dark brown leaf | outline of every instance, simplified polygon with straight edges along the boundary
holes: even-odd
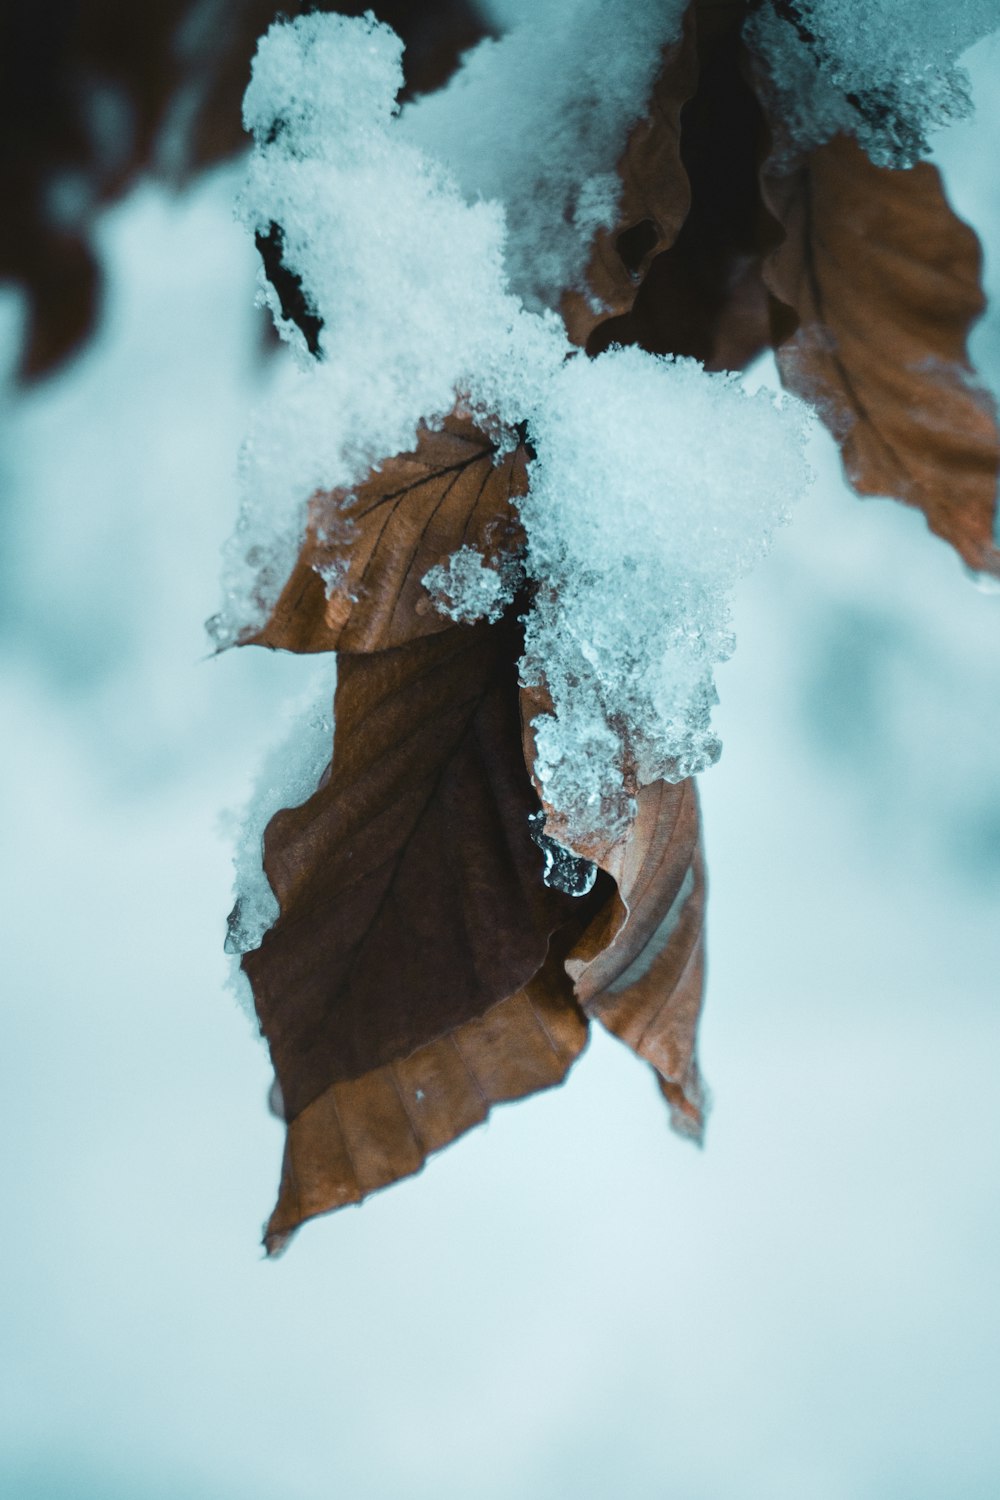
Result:
[[[769,300],[760,275],[761,239],[770,223],[760,204],[759,170],[767,136],[763,115],[746,72],[740,31],[745,14],[744,4],[698,0],[688,17],[689,32],[696,29],[698,70],[696,87],[681,111],[678,167],[690,184],[690,206],[672,241],[656,253],[627,312],[597,324],[587,342],[587,352],[595,356],[614,343],[637,344],[653,353],[694,357],[713,370],[742,368],[770,343]]]
[[[993,400],[976,385],[966,350],[967,334],[985,306],[980,286],[981,253],[975,234],[949,208],[936,168],[924,162],[906,171],[873,166],[856,142],[841,136],[812,152],[800,169],[786,176],[771,168],[762,176],[765,199],[786,237],[765,263],[764,277],[783,313],[778,361],[784,383],[815,405],[840,442],[848,478],[860,493],[894,496],[923,510],[932,529],[951,543],[971,568],[1000,574],[1000,555],[992,539],[1000,452]]]
[[[271,1255],[283,1249],[294,1230],[309,1218],[361,1200],[370,1193],[421,1169],[426,1158],[486,1118],[492,1106],[560,1083],[588,1040],[587,1022],[576,1004],[561,959],[552,953],[544,969],[519,992],[408,1055],[352,1081],[334,1083],[291,1122],[287,1134],[278,1201],[265,1232],[265,1245]]]
[[[526,493],[528,452],[523,442],[496,463],[496,445],[467,416],[451,415],[440,431],[421,428],[416,450],[387,461],[353,492],[342,491],[317,495],[311,502],[308,534],[295,568],[265,626],[242,642],[305,652],[338,650],[364,652],[396,647],[417,637],[446,631],[453,623],[435,609],[422,581],[427,572],[467,544],[495,562],[517,551],[523,540],[512,499]],[[330,590],[321,572],[337,580]]]
[[[689,210],[690,190],[680,155],[680,118],[683,105],[695,90],[697,66],[693,11],[688,10],[681,39],[665,49],[660,72],[645,116],[633,127],[617,169],[623,185],[617,222],[612,229],[601,229],[595,237],[586,274],[587,294],[573,290],[565,293],[560,308],[571,340],[584,347],[598,322],[625,314],[631,307],[643,277],[654,257],[673,243]]]
[[[516,672],[521,629],[509,620],[494,626],[455,627],[388,652],[341,657],[336,699],[336,734],[331,774],[305,805],[276,814],[265,834],[265,869],[280,906],[280,918],[244,961],[290,1120],[295,1118],[333,1083],[355,1079],[409,1055],[523,989],[545,964],[551,935],[581,913],[580,903],[542,884],[542,855],[531,838],[528,818],[538,805],[521,754]]]

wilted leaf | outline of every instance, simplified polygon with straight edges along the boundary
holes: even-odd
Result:
[[[596,838],[581,842],[555,810],[545,804],[547,833],[567,843],[614,879],[616,892],[601,908],[567,956],[566,965],[578,1001],[587,1016],[597,1020],[655,1068],[676,1129],[700,1141],[704,1122],[705,1093],[696,1061],[696,1035],[703,995],[705,879],[695,781],[690,779],[675,784],[659,781],[636,789],[636,813],[624,834],[612,840]],[[524,752],[529,769],[533,769],[535,754],[532,720],[553,707],[545,686],[522,690],[521,706]]]
[[[388,652],[340,658],[334,754],[330,776],[304,805],[276,814],[265,834],[265,868],[281,912],[259,948],[243,957],[290,1120],[295,1118],[333,1083],[355,1079],[409,1055],[523,989],[545,964],[551,935],[582,913],[580,903],[543,885],[542,855],[530,837],[529,816],[538,806],[521,755],[516,673],[521,629],[509,620],[496,625],[455,627]]]
[[[617,169],[623,184],[616,225],[597,231],[585,276],[588,292],[569,291],[564,295],[560,309],[571,339],[583,347],[598,322],[627,313],[653,257],[673,243],[688,212],[691,194],[680,156],[680,118],[682,106],[694,91],[697,75],[693,12],[688,10],[681,39],[664,50],[662,66],[646,114],[633,127]]]
[[[696,1039],[703,994],[705,881],[695,783],[689,779],[677,784],[656,782],[638,791],[636,817],[628,833],[599,862],[617,883],[617,896],[607,904],[569,954],[566,965],[582,1009],[655,1067],[676,1129],[699,1140],[703,1130],[705,1095],[697,1064]]]
[[[422,581],[426,573],[464,545],[476,548],[489,560],[498,561],[517,551],[523,538],[511,499],[526,493],[528,452],[523,442],[496,462],[497,445],[466,416],[450,415],[440,431],[421,428],[416,451],[389,459],[356,490],[317,495],[311,502],[308,534],[296,565],[265,627],[244,641],[301,652],[339,650],[365,652],[395,647],[415,638],[451,629],[451,622],[435,609]]]
[[[762,112],[745,72],[741,28],[746,6],[727,0],[697,0],[688,17],[689,32],[697,31],[697,85],[681,111],[678,168],[690,183],[690,206],[671,243],[656,252],[627,311],[598,324],[587,341],[588,353],[598,354],[614,343],[637,344],[653,353],[694,357],[711,369],[741,369],[770,343],[769,299],[760,274],[762,214],[759,189],[759,167],[767,134]]]
[[[497,625],[447,626],[393,648],[341,654],[335,711],[336,735],[331,771],[305,805],[277,814],[265,834],[265,869],[279,902],[280,918],[244,962],[276,1069],[288,1128],[279,1200],[265,1235],[269,1252],[278,1251],[299,1224],[419,1170],[427,1156],[484,1118],[492,1104],[558,1083],[586,1041],[586,1016],[594,1016],[654,1066],[678,1129],[700,1136],[703,1096],[694,1053],[701,996],[703,884],[694,789],[660,784],[640,791],[636,817],[624,836],[589,851],[606,872],[582,899],[546,887],[529,819],[538,806],[526,764],[521,712],[542,706],[544,692],[519,694],[516,671],[523,633],[510,615]],[[414,569],[399,565],[394,541],[357,615],[362,645],[381,639]],[[364,487],[373,507],[412,494],[412,454]],[[496,474],[482,436],[459,428],[448,440],[478,445],[473,462]],[[416,488],[436,487],[432,511],[448,500],[438,471],[427,480],[426,452]],[[293,630],[308,594],[292,591],[286,617]],[[409,561],[427,533],[424,510],[404,553]],[[401,488],[390,472],[402,462],[405,482]]]
[[[777,360],[786,385],[814,403],[841,444],[848,477],[859,493],[892,495],[924,510],[931,528],[951,543],[972,569],[1000,572],[1000,554],[992,541],[1000,452],[993,400],[976,385],[966,350],[967,333],[985,306],[980,286],[980,249],[974,232],[949,209],[936,168],[924,162],[907,171],[873,166],[856,142],[842,136],[813,151],[798,170],[786,176],[771,168],[763,176],[764,197],[786,236],[764,265],[766,284],[786,310]]]
[[[466,1021],[447,1034],[356,1080],[335,1083],[309,1105],[288,1126],[278,1201],[264,1235],[269,1254],[281,1251],[293,1231],[307,1219],[360,1200],[373,1191],[420,1170],[426,1158],[486,1118],[492,1106],[560,1083],[588,1040],[587,1022],[576,1004],[560,956],[552,952],[543,970],[516,994],[496,1004],[480,1018]]]

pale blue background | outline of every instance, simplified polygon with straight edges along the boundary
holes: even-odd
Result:
[[[221,941],[230,898],[229,848],[219,815],[245,797],[255,762],[312,666],[252,651],[208,661],[200,621],[215,609],[218,549],[235,516],[235,457],[251,403],[267,394],[253,295],[254,258],[229,210],[238,175],[227,172],[178,199],[146,187],[104,223],[112,295],[100,338],[64,375],[3,411],[0,633],[4,1185],[0,1242],[0,1496],[31,1500],[649,1500],[988,1500],[1000,1493],[1000,979],[1000,597],[979,593],[915,513],[845,495],[828,442],[816,442],[820,484],[737,601],[738,654],[720,673],[723,763],[702,779],[711,885],[711,969],[701,1051],[716,1102],[702,1155],[670,1136],[649,1074],[621,1047],[598,1036],[564,1089],[500,1112],[413,1181],[306,1230],[280,1264],[263,1264],[256,1243],[276,1185],[282,1131],[266,1112],[267,1057],[226,988]],[[999,52],[991,43],[975,54],[981,117],[941,143],[954,197],[987,239],[991,286],[1000,279]],[[997,317],[977,334],[977,356],[1000,385]],[[13,349],[19,307],[3,301],[4,348]]]

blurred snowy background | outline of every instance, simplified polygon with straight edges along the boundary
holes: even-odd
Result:
[[[282,1262],[263,1263],[256,1240],[277,1183],[282,1128],[265,1111],[268,1059],[227,987],[223,942],[232,856],[222,814],[245,800],[255,766],[316,664],[251,650],[210,660],[201,622],[217,607],[219,549],[236,515],[236,450],[274,371],[254,305],[255,253],[231,215],[240,169],[218,171],[181,197],[144,186],[103,220],[100,245],[111,275],[107,314],[90,348],[53,381],[4,398],[0,471],[2,733],[0,785],[5,1036],[3,1237],[0,1252],[0,1496],[23,1500],[603,1500],[992,1500],[1000,1491],[1000,597],[980,593],[915,512],[846,494],[829,441],[816,439],[817,487],[738,598],[738,654],[719,674],[724,760],[702,779],[711,885],[709,989],[700,1050],[716,1101],[702,1155],[671,1136],[649,1073],[617,1044],[598,1035],[563,1089],[500,1111],[412,1181],[305,1230]],[[994,39],[970,55],[978,115],[939,140],[954,205],[983,235],[994,307],[1000,303],[1000,46]],[[973,353],[1000,390],[1000,315],[979,326]],[[12,365],[22,310],[9,291],[0,302],[4,359]]]

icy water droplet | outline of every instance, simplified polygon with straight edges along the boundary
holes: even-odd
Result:
[[[544,832],[545,814],[540,811],[528,816],[532,839],[544,855],[543,881],[549,887],[575,897],[583,897],[592,890],[596,880],[597,868],[595,863],[579,856]]]
[[[256,946],[258,941],[246,921],[243,899],[238,898],[227,920],[227,934],[224,944],[224,952],[234,956],[242,955]]]

